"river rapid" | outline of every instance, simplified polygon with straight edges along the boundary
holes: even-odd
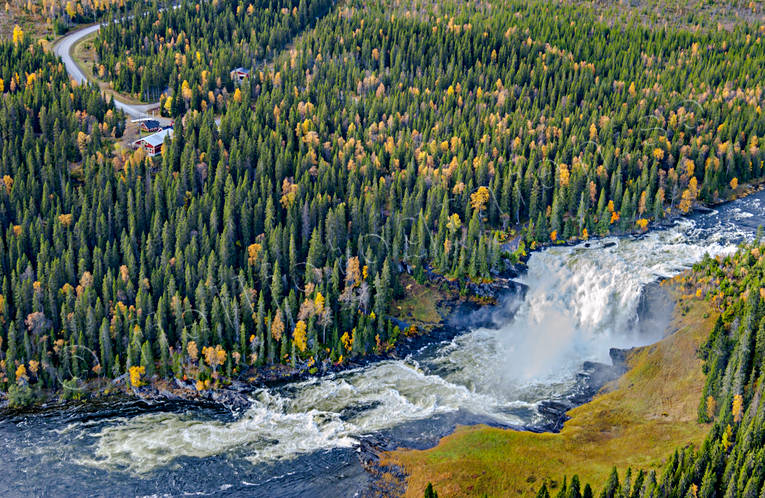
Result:
[[[753,237],[758,225],[765,224],[765,191],[638,237],[611,238],[567,247],[557,247],[534,253],[528,261],[528,273],[519,279],[529,287],[524,296],[510,295],[492,311],[491,327],[471,327],[477,318],[469,314],[452,318],[465,332],[447,340],[425,346],[406,359],[379,362],[328,377],[298,382],[254,392],[252,407],[238,414],[219,407],[177,402],[160,404],[132,401],[72,405],[0,419],[0,446],[4,475],[0,482],[0,496],[54,495],[162,496],[169,495],[351,496],[365,493],[370,479],[357,456],[360,441],[371,438],[388,446],[427,447],[460,424],[485,423],[506,427],[545,428],[550,422],[541,405],[564,398],[574,388],[585,361],[610,363],[609,349],[652,344],[664,334],[672,309],[666,299],[646,299],[659,279],[677,274],[703,257],[733,252],[737,244]]]

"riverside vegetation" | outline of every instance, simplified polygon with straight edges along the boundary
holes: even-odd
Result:
[[[585,6],[543,2],[415,2],[261,3],[222,0],[197,4],[186,1],[167,11],[152,3],[130,20],[105,26],[93,42],[100,61],[95,73],[134,94],[165,88],[162,111],[175,118],[175,133],[162,156],[153,159],[112,144],[122,131],[122,118],[90,87],[72,87],[61,65],[20,32],[2,44],[0,191],[2,388],[17,402],[31,399],[42,388],[79,394],[84,382],[128,377],[132,386],[176,377],[204,391],[260,369],[285,365],[311,372],[369,354],[385,354],[403,333],[390,319],[391,302],[407,294],[398,277],[407,270],[421,283],[434,273],[466,290],[469,283],[489,282],[534,245],[644,229],[650,223],[729,196],[739,185],[763,177],[762,83],[765,69],[761,27],[744,24],[729,30],[695,32],[606,23]],[[230,81],[228,64],[252,67],[251,77],[239,86]],[[195,27],[199,17],[210,29]]]
[[[559,434],[540,434],[484,427],[461,427],[431,450],[419,451],[397,450],[384,460],[386,465],[402,465],[409,474],[407,495],[419,496],[430,480],[434,489],[449,495],[481,494],[579,497],[597,495],[607,497],[632,496],[759,496],[765,484],[762,465],[765,443],[763,393],[763,355],[765,351],[765,245],[756,241],[730,256],[705,259],[688,271],[663,284],[676,296],[676,315],[666,339],[631,352],[627,361],[631,370],[588,403],[569,412],[570,417]]]

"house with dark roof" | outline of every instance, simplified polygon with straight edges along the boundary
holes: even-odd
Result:
[[[159,121],[150,119],[149,120],[145,120],[141,122],[140,127],[141,131],[148,132],[155,132],[160,130],[161,128]]]

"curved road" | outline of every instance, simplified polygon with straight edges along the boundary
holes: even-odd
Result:
[[[53,52],[62,59],[70,76],[79,83],[86,83],[87,79],[85,75],[72,57],[72,48],[78,41],[100,29],[101,24],[96,24],[73,32],[63,37],[56,42],[53,47]],[[115,107],[125,112],[125,114],[133,118],[143,118],[148,117],[148,111],[158,106],[158,103],[150,104],[143,104],[135,105],[126,103],[114,97],[113,100]]]

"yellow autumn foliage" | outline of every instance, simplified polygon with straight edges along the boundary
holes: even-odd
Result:
[[[251,266],[255,265],[257,261],[257,258],[262,248],[262,244],[258,243],[254,243],[247,246],[248,256],[248,264]]]
[[[454,213],[449,217],[449,221],[447,223],[447,228],[452,234],[461,228],[462,223],[458,214]]]
[[[13,29],[12,36],[12,40],[14,44],[18,44],[19,43],[23,40],[24,36],[24,32],[23,31],[19,25],[15,25]]]
[[[488,188],[484,186],[480,186],[471,196],[471,207],[480,211],[484,209],[487,202],[489,198],[490,193]]]
[[[325,299],[321,292],[317,292],[317,294],[315,298],[314,299],[314,303],[316,311],[316,313],[320,313],[323,312],[325,303]]]
[[[195,341],[189,341],[187,345],[187,352],[192,361],[196,361],[198,357],[198,349],[197,345]]]
[[[305,322],[303,320],[299,320],[296,324],[295,328],[293,332],[293,340],[297,348],[299,349],[301,353],[305,351],[307,347],[306,326]]]
[[[27,372],[25,367],[24,364],[20,364],[17,368],[15,372],[15,377],[16,375],[17,382],[20,382],[23,378],[23,380],[27,380],[27,376],[26,374]]]
[[[742,421],[743,415],[743,398],[741,394],[736,394],[733,399],[732,406],[732,414],[734,418],[734,422],[738,423]]]
[[[145,374],[145,366],[131,366],[129,370],[130,383],[132,387],[140,387],[142,384],[141,380],[141,376]]]
[[[221,345],[218,345],[214,347],[211,346],[207,347],[203,347],[202,352],[203,355],[207,364],[214,370],[220,365],[224,364],[226,360],[227,356],[227,352],[223,349]]]
[[[58,216],[58,220],[61,225],[65,227],[67,227],[71,226],[73,219],[73,215],[71,214],[62,214]]]
[[[276,314],[272,322],[271,327],[271,333],[274,340],[278,342],[281,338],[282,334],[284,331],[284,324],[281,317],[281,311],[277,310]]]
[[[354,341],[353,337],[348,334],[348,332],[344,332],[342,336],[341,337],[341,341],[346,351],[350,351],[353,345],[353,341]]]

